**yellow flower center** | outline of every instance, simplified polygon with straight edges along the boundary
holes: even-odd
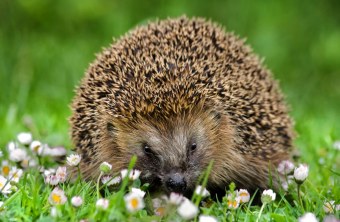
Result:
[[[21,163],[23,167],[27,167],[29,163],[29,160],[28,159],[24,159]]]
[[[3,175],[8,176],[10,170],[9,166],[3,166],[2,169]]]
[[[237,208],[237,201],[235,200],[229,200],[228,203],[228,205],[234,208]]]
[[[249,195],[246,193],[240,193],[239,196],[244,196],[245,197]]]
[[[327,208],[330,213],[333,213],[333,207],[330,203],[326,203],[324,206],[326,207],[324,208]]]
[[[165,215],[165,207],[160,207],[155,210],[156,211],[156,215],[163,216]]]
[[[0,182],[0,188],[1,190],[4,186],[4,184]]]
[[[130,201],[132,207],[135,209],[138,207],[139,200],[136,198],[131,199],[131,203]]]
[[[40,147],[38,144],[37,147],[36,145],[33,149],[34,152],[38,152],[38,151]]]
[[[52,199],[55,203],[60,204],[61,202],[61,196],[56,194],[52,194]]]

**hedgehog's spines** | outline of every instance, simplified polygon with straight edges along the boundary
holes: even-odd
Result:
[[[216,151],[212,150],[209,155],[217,160],[217,172],[214,179],[216,183],[220,180],[228,181],[234,179],[246,184],[251,178],[260,183],[268,169],[269,162],[276,164],[281,160],[288,157],[292,144],[293,133],[292,124],[283,96],[276,82],[259,57],[253,53],[251,48],[244,44],[245,39],[240,39],[232,33],[226,33],[223,27],[215,23],[199,18],[189,19],[184,16],[177,19],[158,20],[147,25],[137,27],[120,38],[96,56],[96,60],[91,64],[77,91],[73,104],[73,113],[71,120],[73,141],[79,152],[85,156],[84,172],[90,176],[101,161],[107,160],[115,163],[114,169],[118,170],[126,166],[126,157],[131,151],[127,149],[127,142],[121,139],[113,140],[106,130],[107,123],[117,124],[118,133],[131,131],[145,127],[148,131],[159,124],[164,128],[169,121],[178,121],[178,124],[188,124],[182,118],[187,118],[190,124],[200,117],[201,122],[213,128],[217,120],[204,111],[217,110],[221,116],[221,125],[218,126],[219,132],[207,133],[207,137],[215,138],[213,133],[222,135],[218,142],[226,144],[211,149],[223,149]],[[230,162],[227,158],[236,158],[238,164]]]

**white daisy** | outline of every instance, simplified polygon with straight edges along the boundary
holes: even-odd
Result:
[[[30,149],[35,153],[39,155],[41,155],[41,154],[43,150],[43,145],[40,141],[34,140],[30,145]]]
[[[22,161],[28,157],[26,150],[18,148],[11,150],[9,154],[9,159],[14,162],[20,162]]]
[[[78,207],[80,207],[83,203],[83,199],[79,196],[75,196],[71,198],[71,202],[73,206]]]
[[[308,212],[306,213],[305,213],[302,217],[298,218],[298,222],[318,222],[318,220],[314,214],[309,212]]]
[[[78,154],[71,154],[71,155],[67,157],[67,164],[70,166],[78,166],[81,160],[81,156]]]
[[[52,147],[54,148],[50,148],[43,153],[48,153],[45,155],[48,155],[54,157],[65,156],[67,152],[65,148],[63,147]]]
[[[199,222],[218,222],[216,218],[211,216],[205,215],[200,215],[199,218]]]
[[[135,212],[140,210],[144,208],[145,206],[143,199],[143,198],[140,194],[132,192],[131,192],[124,196],[124,198],[126,207],[129,212]]]
[[[143,198],[144,197],[146,192],[145,192],[138,188],[131,188],[131,192],[136,194],[142,197]]]
[[[4,194],[8,194],[12,192],[11,187],[12,187],[7,179],[0,175],[0,192]]]
[[[294,170],[294,163],[292,163],[292,162],[288,160],[284,160],[280,162],[277,169],[280,174],[285,175],[286,175],[290,173]]]
[[[25,145],[29,145],[32,141],[32,134],[28,132],[21,132],[23,133],[19,133],[17,136],[17,140],[22,144]]]
[[[18,183],[20,178],[21,178],[22,174],[23,174],[23,170],[21,169],[16,168],[18,167],[14,167],[10,170],[8,178],[12,181],[16,183]]]
[[[67,177],[67,168],[64,166],[65,167],[59,166],[56,171],[56,176],[58,179],[60,183],[64,183],[66,181]]]
[[[5,161],[2,161],[1,168],[1,174],[6,177],[9,175],[10,172],[10,168],[11,169],[9,164],[7,160],[3,160]]]
[[[67,202],[67,197],[65,195],[64,191],[58,187],[55,187],[51,193],[48,200],[49,200],[50,204],[55,205],[61,205],[65,204],[66,200]]]
[[[134,169],[130,171],[129,175],[128,175],[128,171],[127,169],[123,169],[122,171],[121,169],[121,174],[122,178],[125,178],[127,175],[129,178],[130,180],[134,180],[138,179],[141,173],[141,171]]]
[[[168,201],[170,202],[168,203],[175,205],[179,205],[184,199],[183,195],[181,194],[172,192],[171,194],[170,192],[170,196]]]
[[[333,200],[329,201],[326,201],[323,206],[324,212],[327,213],[333,213],[335,208],[335,201]]]
[[[198,185],[195,190],[195,193],[198,195],[203,197],[203,198],[208,196],[210,195],[209,191],[205,188],[204,188],[200,185]]]
[[[275,200],[276,198],[276,193],[272,191],[274,190],[269,189],[268,190],[264,190],[261,196],[261,199],[262,203],[269,203]]]
[[[299,167],[295,168],[294,173],[294,178],[296,182],[300,184],[303,183],[306,179],[308,175],[309,171],[309,169],[307,165],[305,164],[300,164]]]
[[[96,208],[100,210],[106,210],[108,208],[109,204],[109,200],[108,199],[100,198],[102,199],[98,199],[96,202]]]
[[[101,182],[107,186],[116,185],[118,185],[121,181],[121,180],[120,176],[117,176],[113,178],[112,176],[106,175],[108,176],[104,176],[101,178]]]
[[[100,164],[100,171],[103,173],[109,173],[112,168],[112,165],[107,162],[104,162]]]
[[[240,189],[236,192],[236,196],[240,197],[240,203],[245,203],[249,202],[250,198],[250,196],[249,192],[245,189]]]
[[[184,219],[187,220],[193,219],[198,213],[198,209],[196,205],[194,205],[191,201],[186,198],[184,200],[177,209],[178,214]]]
[[[227,199],[227,205],[229,209],[236,209],[238,208],[240,203],[241,197],[230,194],[228,194]]]

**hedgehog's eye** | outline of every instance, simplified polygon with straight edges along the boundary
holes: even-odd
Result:
[[[196,143],[192,143],[190,149],[191,151],[195,151],[197,147],[197,144]]]
[[[153,155],[153,152],[150,147],[147,143],[144,143],[143,146],[143,150],[146,155]]]

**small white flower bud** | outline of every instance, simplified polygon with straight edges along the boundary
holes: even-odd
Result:
[[[261,199],[262,203],[269,203],[275,200],[276,198],[276,193],[272,191],[274,190],[269,189],[268,190],[264,190],[262,194]]]
[[[17,136],[18,141],[22,144],[25,145],[29,145],[32,141],[32,134],[28,132],[21,132],[23,133],[19,133]]]
[[[309,170],[308,166],[304,164],[300,164],[299,167],[295,168],[294,173],[294,178],[295,180],[298,184],[302,184],[306,179],[308,175]]]
[[[100,164],[100,171],[104,173],[109,173],[112,168],[112,165],[106,162],[104,162]]]

